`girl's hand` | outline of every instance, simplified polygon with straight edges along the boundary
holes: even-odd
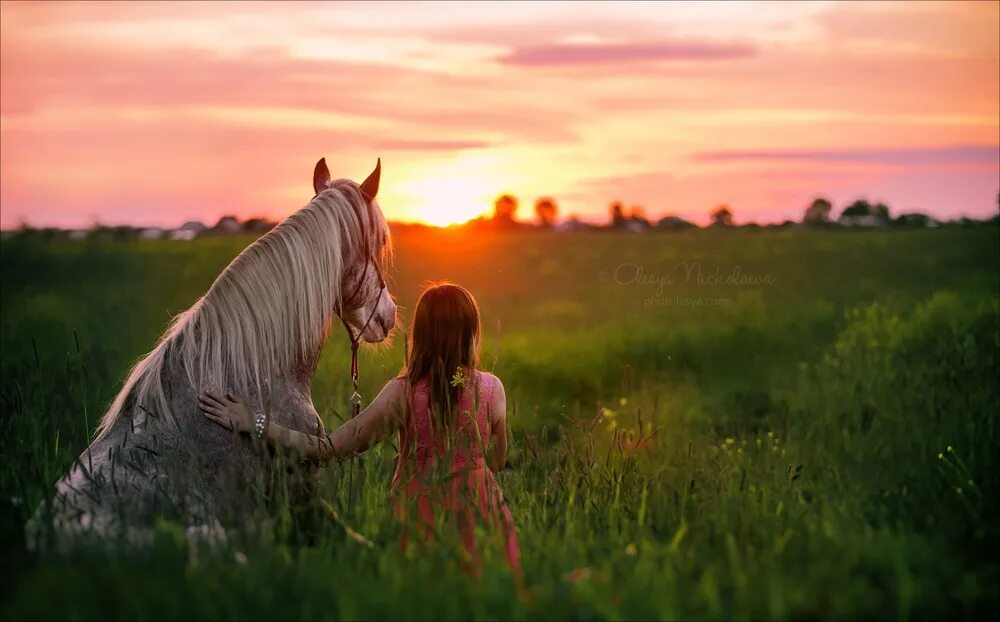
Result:
[[[199,398],[199,408],[208,419],[230,431],[250,433],[254,426],[254,417],[238,397],[230,393],[221,399],[206,391]]]

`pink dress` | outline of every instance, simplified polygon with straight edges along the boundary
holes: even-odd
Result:
[[[404,522],[410,512],[416,512],[417,524],[424,541],[429,541],[433,534],[436,512],[445,511],[445,518],[457,525],[470,567],[478,571],[480,559],[475,540],[475,528],[477,524],[499,529],[504,541],[506,556],[513,571],[520,576],[520,551],[513,520],[494,475],[484,460],[484,448],[489,447],[491,431],[489,407],[499,380],[492,374],[476,371],[467,382],[458,403],[453,446],[449,451],[445,436],[436,432],[429,408],[428,382],[424,379],[410,388],[410,407],[406,424],[400,432],[400,452],[393,480],[393,490],[399,493],[396,510]],[[404,532],[404,547],[408,540]]]

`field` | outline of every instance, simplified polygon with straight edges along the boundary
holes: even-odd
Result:
[[[323,618],[454,619],[524,617],[554,619],[655,618],[933,619],[982,616],[998,603],[998,434],[1000,347],[1000,239],[995,226],[906,231],[700,231],[656,235],[512,233],[473,236],[452,231],[399,231],[390,283],[406,320],[423,282],[444,277],[470,288],[484,312],[484,363],[505,381],[513,429],[511,464],[499,475],[519,529],[528,590],[518,599],[501,554],[488,548],[483,579],[463,575],[447,538],[434,551],[405,555],[397,546],[399,527],[387,502],[393,448],[386,443],[357,460],[326,469],[320,491],[341,517],[304,524],[275,492],[266,528],[224,549],[189,555],[181,525],[161,523],[154,551],[42,558],[25,550],[21,528],[28,515],[81,451],[131,361],[152,347],[171,315],[189,306],[250,238],[216,237],[189,242],[3,240],[0,378],[0,522],[6,579],[0,589],[2,618]],[[348,407],[347,338],[334,331],[313,384],[314,402],[330,427]],[[369,399],[401,366],[402,334],[390,344],[363,352],[363,394]]]

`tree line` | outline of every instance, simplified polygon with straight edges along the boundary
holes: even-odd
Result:
[[[696,224],[675,215],[667,215],[654,222],[649,219],[643,207],[637,204],[627,208],[622,201],[613,201],[608,207],[608,219],[604,225],[585,224],[572,214],[560,224],[558,220],[559,208],[555,199],[546,195],[534,201],[533,220],[525,221],[517,219],[520,203],[514,195],[506,193],[496,198],[491,219],[483,217],[470,221],[470,225],[487,225],[502,228],[528,227],[551,228],[600,228],[638,231],[655,228],[673,229],[696,228]],[[871,227],[897,226],[930,227],[945,224],[972,224],[980,221],[963,217],[951,223],[945,223],[925,213],[913,211],[901,213],[894,217],[888,205],[883,202],[871,202],[861,197],[844,206],[837,218],[833,218],[834,204],[826,197],[816,197],[804,210],[800,222],[788,220],[778,224],[765,225],[770,227],[800,225],[811,227],[827,227],[848,226]],[[722,203],[708,213],[711,227],[736,227],[733,207]],[[753,228],[762,226],[751,222],[741,226]],[[994,216],[986,222],[998,221],[998,215]],[[996,201],[1000,210],[1000,193]]]

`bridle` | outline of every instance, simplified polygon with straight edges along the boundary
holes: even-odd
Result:
[[[350,399],[353,418],[360,414],[362,399],[359,390],[359,375],[358,352],[361,339],[364,332],[368,328],[378,309],[378,301],[386,287],[385,281],[380,264],[375,259],[370,248],[368,235],[363,235],[364,245],[363,254],[365,263],[363,271],[350,297],[341,300],[338,315],[348,335],[351,347],[351,358],[350,371],[353,388],[353,392]],[[353,301],[359,294],[366,281],[369,268],[374,263],[380,287],[376,298],[376,302],[367,320],[355,336],[350,326],[344,318],[343,305],[345,300]],[[369,212],[369,222],[374,223],[371,212],[371,203],[366,201]]]
[[[380,268],[376,268],[380,286],[375,305],[363,326],[355,336],[342,313],[342,304],[339,316],[349,338],[351,347],[351,358],[350,371],[353,388],[353,392],[351,396],[352,412],[352,418],[356,417],[360,412],[362,399],[359,390],[359,374],[358,353],[361,337],[370,324],[378,309],[378,302],[386,286]],[[373,262],[369,256],[366,260],[365,269],[351,299],[356,297],[367,276],[368,266]]]

